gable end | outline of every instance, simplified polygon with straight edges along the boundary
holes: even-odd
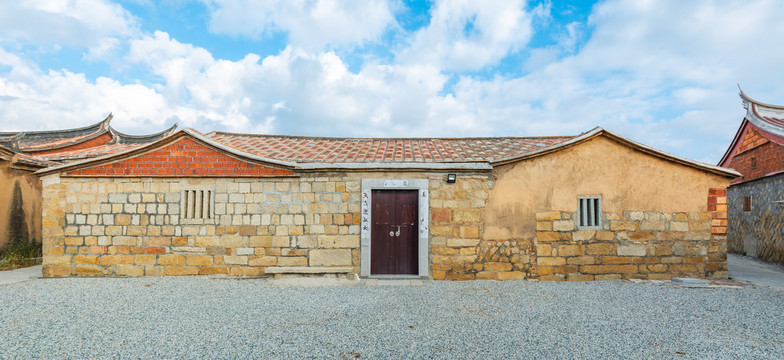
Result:
[[[113,162],[64,172],[61,176],[70,177],[122,177],[127,176],[174,177],[280,177],[295,176],[294,172],[290,170],[271,167],[240,160],[203,144],[189,137],[183,137],[165,146],[145,153]]]

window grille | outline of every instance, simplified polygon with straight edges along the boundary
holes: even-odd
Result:
[[[752,197],[750,196],[744,196],[743,199],[743,212],[750,212],[752,207]]]
[[[756,169],[757,167],[757,161],[756,157],[751,157],[750,161],[750,165],[751,169]]]
[[[602,205],[601,196],[583,196],[578,198],[579,203],[578,206],[577,222],[579,228],[597,228],[601,227],[602,213]]]
[[[205,190],[183,190],[182,195],[181,218],[184,219],[213,219],[214,215],[213,202],[214,202],[212,190]]]

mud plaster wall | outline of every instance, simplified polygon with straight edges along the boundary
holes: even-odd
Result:
[[[11,168],[8,161],[0,160],[0,249],[4,248],[9,241],[10,230],[15,183],[18,182],[21,192],[22,207],[24,211],[24,222],[26,226],[27,239],[40,244],[42,239],[41,232],[41,184],[39,178],[26,171]]]
[[[684,212],[703,212],[707,210],[708,188],[726,188],[729,184],[729,179],[674,163],[637,151],[605,137],[600,136],[579,145],[547,155],[499,167],[494,170],[496,179],[485,208],[485,228],[483,240],[534,239],[536,226],[535,213],[544,211],[576,212],[578,195],[602,195],[603,212],[620,213],[627,211],[650,211],[667,213]]]

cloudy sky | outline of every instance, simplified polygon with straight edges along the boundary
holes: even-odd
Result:
[[[587,2],[549,1],[269,0],[162,0],[60,0],[0,1],[0,131],[56,129],[89,125],[114,112],[113,127],[132,134],[157,132],[175,123],[205,132],[213,130],[319,136],[379,137],[512,136],[579,134],[598,126],[675,154],[713,163],[721,157],[744,115],[736,90],[738,82],[747,94],[764,102],[784,105],[784,1],[688,1],[644,0]]]

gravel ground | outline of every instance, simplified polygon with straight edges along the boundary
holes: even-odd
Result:
[[[0,287],[0,358],[287,358],[291,359],[312,358],[350,359],[357,358],[491,358],[702,358],[784,358],[784,292],[765,287],[719,288],[683,288],[660,282],[637,283],[618,281],[571,283],[510,281],[427,282],[420,286],[282,287],[263,279],[246,280],[185,277],[181,278],[104,279],[42,279]]]

